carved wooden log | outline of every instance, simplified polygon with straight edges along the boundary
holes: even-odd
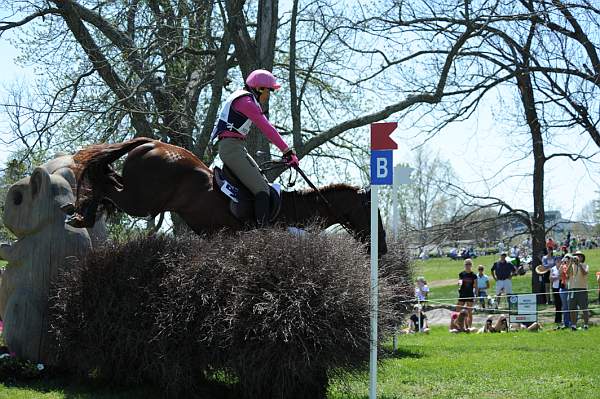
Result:
[[[60,270],[75,259],[83,257],[91,248],[90,238],[86,230],[73,228],[65,224],[66,215],[60,208],[74,200],[71,184],[60,173],[50,174],[45,167],[37,167],[31,176],[23,179],[12,185],[7,194],[3,218],[4,225],[19,239],[11,244],[3,244],[0,248],[0,256],[9,262],[0,284],[0,315],[4,322],[4,338],[7,345],[18,357],[37,362],[48,363],[51,359],[47,317],[50,285]]]

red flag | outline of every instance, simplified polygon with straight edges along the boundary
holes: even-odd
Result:
[[[397,143],[389,136],[397,127],[397,122],[384,122],[380,123],[371,123],[371,150],[394,150],[398,148]]]

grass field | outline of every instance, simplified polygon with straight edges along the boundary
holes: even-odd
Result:
[[[600,344],[600,327],[594,327],[587,331],[544,331],[536,333],[524,332],[501,334],[449,334],[445,327],[435,327],[429,335],[420,335],[399,336],[399,354],[391,354],[391,344],[386,345],[384,355],[379,366],[378,379],[378,399],[404,398],[537,398],[597,398],[600,381],[598,370],[598,348]],[[55,380],[26,385],[8,387],[0,383],[0,399],[150,399],[157,396],[148,390],[130,390],[113,392],[70,384],[65,381]],[[328,397],[332,399],[368,399],[368,372],[337,377],[332,380]]]
[[[600,344],[600,326],[586,331],[563,331],[521,332],[502,334],[450,334],[445,327],[435,327],[429,335],[419,335],[400,336],[399,341],[400,357],[389,356],[380,363],[378,375],[378,399],[405,398],[599,398],[598,348]],[[330,399],[368,399],[368,377],[366,373],[335,380],[330,389]]]
[[[544,331],[537,333],[524,332],[501,334],[450,334],[445,327],[434,327],[430,335],[399,336],[399,354],[391,354],[391,343],[386,346],[386,354],[381,360],[378,376],[378,399],[407,398],[592,398],[599,397],[600,375],[598,367],[600,340],[600,326],[594,326],[588,331]],[[49,380],[10,386],[0,383],[0,399],[151,399],[159,396],[150,389],[120,390],[112,391],[106,389],[74,384],[65,380]],[[417,273],[425,276],[429,283],[452,280],[451,284],[432,287],[431,298],[456,298],[456,277],[463,267],[461,262],[445,258],[417,262]],[[368,373],[360,373],[333,378],[328,399],[368,399]],[[595,272],[600,270],[600,250],[586,251],[587,262],[590,266],[590,288],[596,286]],[[530,292],[531,274],[514,279],[514,292]],[[475,265],[484,264],[488,273],[495,256],[476,258]]]

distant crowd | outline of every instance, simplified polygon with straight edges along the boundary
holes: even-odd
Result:
[[[569,246],[565,248],[566,240],[559,245],[551,237],[547,240],[545,254],[542,259],[542,264],[535,269],[547,290],[543,295],[547,297],[544,303],[555,304],[555,329],[569,328],[576,331],[580,312],[582,316],[580,329],[589,329],[588,279],[589,269],[585,255],[579,248],[583,245],[589,245],[590,240],[568,237]],[[473,272],[473,260],[469,258],[464,259],[464,270],[458,274],[458,299],[455,311],[450,315],[449,331],[453,333],[466,332],[496,332],[526,329],[530,331],[536,331],[542,327],[538,322],[518,323],[509,323],[509,319],[503,314],[494,319],[491,315],[481,328],[473,328],[473,309],[477,306],[483,309],[487,307],[498,308],[500,301],[513,293],[512,278],[519,273],[519,262],[509,262],[507,252],[502,250],[497,261],[492,266],[490,271],[494,284],[495,296],[489,295],[491,288],[491,279],[485,272],[485,265],[477,265],[477,273]],[[422,305],[427,301],[430,290],[424,277],[420,276],[416,280],[415,293],[417,301],[407,329],[402,331],[406,333],[429,331],[429,326]],[[598,301],[600,304],[600,272],[596,273]],[[522,254],[516,245],[510,257],[517,258]],[[557,247],[564,253],[557,256]]]

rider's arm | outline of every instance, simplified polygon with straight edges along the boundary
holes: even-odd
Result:
[[[284,154],[289,148],[275,128],[267,119],[260,108],[250,96],[244,96],[235,100],[233,104],[234,109],[248,117],[259,129],[267,138],[271,142]]]

